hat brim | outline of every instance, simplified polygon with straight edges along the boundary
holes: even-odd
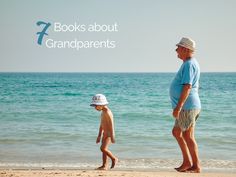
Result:
[[[104,104],[94,103],[92,103],[89,105],[93,107],[98,106],[103,106],[108,105],[108,102]]]
[[[193,51],[195,51],[195,49],[188,47],[179,43],[177,44],[176,45],[176,46],[180,46],[190,50]]]

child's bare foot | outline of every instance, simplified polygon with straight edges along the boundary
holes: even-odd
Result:
[[[179,167],[174,169],[177,171],[180,172],[185,172],[189,169],[191,168],[191,163],[186,163],[184,164],[183,164]]]
[[[199,167],[192,167],[188,169],[187,168],[186,172],[191,173],[200,173],[201,171]]]
[[[110,168],[112,168],[110,169],[114,168],[118,161],[118,159],[116,158],[112,160],[112,164]]]
[[[97,168],[95,169],[97,170],[107,170],[107,167],[105,166],[101,166]]]

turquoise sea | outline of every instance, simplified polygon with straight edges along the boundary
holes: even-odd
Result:
[[[106,95],[115,120],[116,144],[111,145],[111,151],[121,159],[116,169],[171,169],[180,165],[182,158],[179,148],[171,132],[174,122],[171,113],[171,106],[168,93],[170,84],[175,74],[171,73],[0,73],[0,168],[67,168],[90,169],[97,167],[101,162],[101,154],[99,146],[95,143],[100,121],[100,113],[89,106],[92,96],[97,93],[102,93]],[[236,73],[202,73],[199,92],[202,105],[202,111],[196,125],[196,137],[199,147],[199,152],[203,170],[220,170],[236,172]]]

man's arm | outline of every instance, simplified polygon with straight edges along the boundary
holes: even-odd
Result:
[[[191,84],[184,84],[180,97],[180,98],[176,107],[173,111],[173,116],[177,119],[179,118],[179,114],[182,108],[190,93],[192,87]]]

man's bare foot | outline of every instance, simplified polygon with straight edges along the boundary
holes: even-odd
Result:
[[[186,172],[191,173],[200,173],[201,171],[202,170],[198,167],[192,167],[188,169],[187,168]]]
[[[186,163],[184,164],[183,164],[179,167],[174,169],[177,171],[180,172],[185,172],[192,167],[191,164],[192,163]]]
[[[95,169],[97,170],[107,170],[107,167],[105,166],[101,166],[97,168]]]
[[[118,159],[116,157],[113,161],[112,159],[112,164],[110,168],[112,168],[110,169],[114,168],[118,161]]]

